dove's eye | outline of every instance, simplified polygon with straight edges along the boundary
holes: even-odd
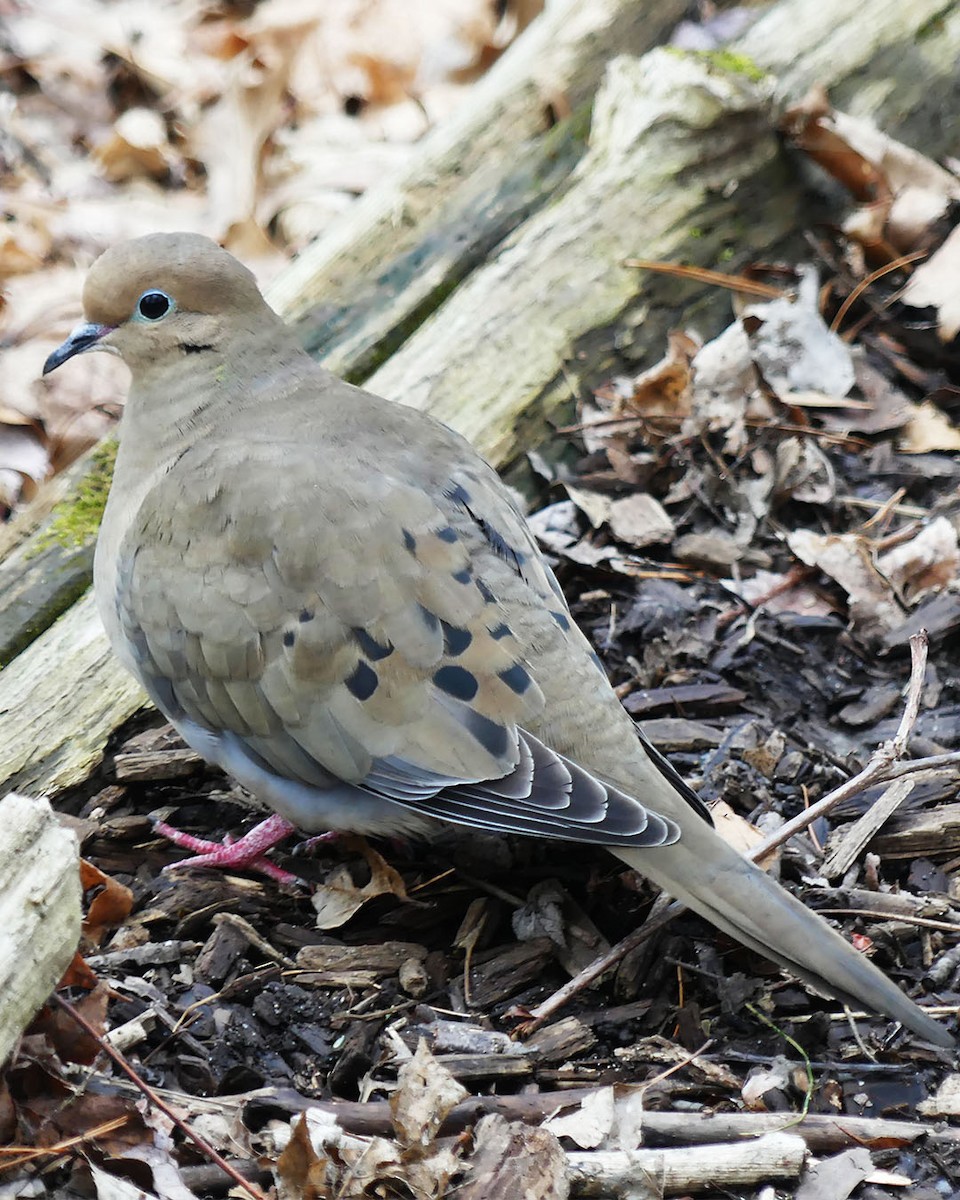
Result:
[[[174,302],[167,294],[158,290],[150,290],[142,294],[136,304],[136,315],[145,320],[153,322],[160,320],[174,308]]]

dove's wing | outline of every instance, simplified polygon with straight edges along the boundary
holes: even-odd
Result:
[[[353,476],[346,462],[327,470],[297,444],[221,445],[189,450],[147,497],[120,547],[116,594],[122,630],[139,676],[157,703],[185,733],[223,741],[220,755],[236,773],[238,753],[277,779],[301,785],[296,820],[308,828],[343,827],[344,783],[352,788],[350,829],[382,833],[392,807],[397,831],[410,827],[409,813],[491,829],[610,844],[659,845],[677,837],[677,827],[540,740],[545,702],[535,663],[558,654],[596,679],[592,689],[619,708],[569,617],[562,596],[519,513],[507,506],[491,517],[483,472],[460,472],[434,500],[425,489],[387,474]],[[174,527],[157,518],[175,504],[181,517]],[[313,807],[304,803],[304,789],[313,789]]]

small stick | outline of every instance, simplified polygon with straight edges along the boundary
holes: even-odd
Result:
[[[820,866],[820,873],[828,879],[834,879],[847,871],[874,835],[911,793],[916,783],[908,777],[892,781],[878,799],[845,832],[829,855]]]
[[[832,809],[840,802],[860,793],[873,784],[884,780],[891,768],[902,758],[917,720],[927,660],[928,638],[926,630],[921,630],[910,637],[911,659],[911,673],[904,711],[895,737],[881,745],[874,753],[864,769],[791,820],[785,823],[750,851],[748,857],[755,861],[763,857]]]
[[[137,1073],[124,1057],[104,1040],[89,1021],[72,1005],[55,992],[52,998],[99,1046],[104,1054],[114,1062],[131,1080],[151,1104],[161,1111],[201,1152],[223,1170],[235,1184],[241,1188],[254,1200],[266,1200],[265,1194],[253,1183],[245,1178],[214,1149],[206,1140],[192,1130],[159,1096]]]
[[[902,774],[907,772],[897,769],[898,761],[904,754],[918,716],[927,659],[928,637],[924,629],[910,637],[911,671],[904,711],[895,737],[879,747],[863,770],[777,830],[749,851],[746,857],[755,862],[805,828],[840,802],[889,777],[891,772]],[[529,1018],[521,1027],[522,1035],[528,1036],[574,996],[619,962],[628,953],[656,934],[686,908],[681,902],[675,900],[660,914],[650,920],[584,969],[531,1011]],[[918,760],[917,764],[902,764],[920,769],[920,764],[935,760]],[[938,756],[938,761],[949,756]]]

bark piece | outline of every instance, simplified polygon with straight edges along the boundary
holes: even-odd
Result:
[[[554,957],[552,944],[548,938],[538,938],[529,942],[513,944],[473,956],[469,973],[471,1005],[483,1010],[514,995],[542,978],[544,968]]]
[[[844,830],[821,867],[821,873],[828,879],[833,879],[844,874],[877,832],[913,791],[915,784],[910,778],[903,778],[890,784],[882,794],[852,826]]]

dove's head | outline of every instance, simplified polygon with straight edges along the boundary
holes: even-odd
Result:
[[[106,350],[120,355],[134,371],[169,361],[171,354],[178,358],[223,349],[228,337],[278,321],[261,296],[252,273],[215,242],[195,233],[153,234],[120,243],[102,254],[91,267],[83,291],[84,322],[45,360],[44,375],[76,355],[94,350]]]

